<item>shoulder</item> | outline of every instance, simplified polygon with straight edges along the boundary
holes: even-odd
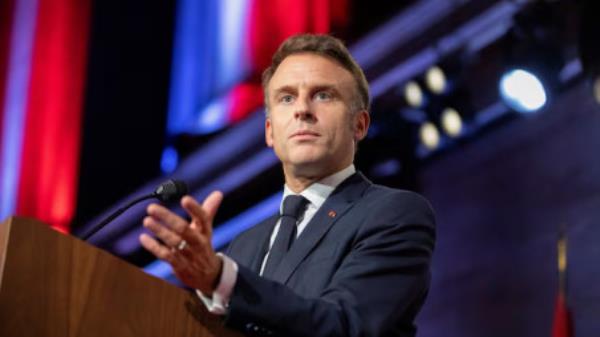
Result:
[[[356,205],[358,209],[380,220],[373,222],[377,223],[381,221],[386,224],[420,224],[431,228],[435,227],[435,214],[433,208],[428,200],[423,196],[415,192],[407,190],[392,188],[371,183],[364,193],[361,199]]]
[[[375,184],[371,184],[365,191],[363,198],[366,201],[375,205],[390,206],[401,204],[404,206],[408,206],[433,212],[433,209],[429,201],[422,195],[412,191],[387,187],[382,185]]]
[[[431,205],[425,197],[415,192],[408,190],[389,187],[382,185],[376,184],[372,182],[360,172],[357,172],[354,176],[347,180],[350,184],[346,185],[349,186],[353,182],[358,185],[362,185],[362,193],[361,197],[362,201],[366,201],[378,205],[382,205],[382,206],[399,203],[407,204],[432,211]]]
[[[335,194],[342,195],[344,199],[353,205],[349,213],[354,220],[363,220],[352,222],[357,223],[364,221],[371,223],[376,223],[383,221],[389,224],[409,222],[429,224],[434,227],[435,219],[433,208],[427,199],[418,193],[408,190],[393,188],[373,183],[359,171],[341,184],[336,190]]]
[[[389,187],[382,185],[376,184],[372,182],[360,172],[357,173],[344,182],[343,189],[348,190],[353,185],[359,186],[362,191],[360,197],[361,201],[372,205],[381,207],[392,206],[400,204],[417,208],[433,212],[433,209],[429,201],[423,196],[413,191]]]

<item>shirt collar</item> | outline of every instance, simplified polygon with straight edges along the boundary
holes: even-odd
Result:
[[[355,166],[352,164],[347,167],[312,184],[299,194],[304,197],[313,205],[318,209],[324,203],[327,198],[339,184],[345,180],[356,172]],[[283,197],[280,206],[280,212],[282,211],[283,201],[287,196],[295,194],[287,185],[284,185]]]

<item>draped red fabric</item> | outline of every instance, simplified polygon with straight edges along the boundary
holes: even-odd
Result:
[[[552,331],[552,337],[570,337],[574,336],[572,325],[571,317],[569,312],[564,294],[562,292],[558,294],[556,301]]]
[[[231,98],[235,104],[233,104],[230,114],[231,122],[235,123],[242,119],[249,113],[261,107],[263,103],[262,88],[259,83],[242,83],[234,87],[231,93]]]
[[[344,29],[348,26],[349,22],[350,14],[350,1],[346,0],[329,0],[329,16],[331,21],[330,28],[332,30],[340,30]]]
[[[68,231],[68,225],[74,215],[78,177],[84,77],[86,66],[90,10],[90,0],[40,0],[37,17],[25,127],[25,131],[17,207],[17,214],[35,217],[51,224],[59,230]]]
[[[260,72],[269,65],[271,56],[284,39],[294,34],[303,33],[326,33],[330,31],[331,14],[330,0],[309,0],[305,1],[289,0],[254,0],[250,12],[250,46],[252,61],[256,70]]]
[[[260,80],[261,73],[270,64],[272,55],[283,40],[292,35],[300,33],[330,33],[332,26],[342,29],[347,23],[348,13],[347,0],[253,0],[249,11],[249,46],[251,61],[253,65],[253,75],[250,80],[253,83],[245,83],[237,87],[232,95],[236,99],[233,110],[230,115],[232,121],[240,120],[260,106],[262,102],[262,92]]]

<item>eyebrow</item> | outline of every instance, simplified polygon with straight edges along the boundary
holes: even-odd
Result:
[[[273,97],[275,97],[281,94],[282,93],[294,93],[297,91],[294,86],[285,85],[287,86],[283,86],[276,89],[274,91]]]
[[[312,88],[311,91],[314,92],[324,91],[328,91],[332,92],[337,93],[339,92],[338,87],[337,85],[329,84],[325,84],[323,85],[318,85]]]
[[[325,91],[331,91],[337,93],[339,93],[338,85],[334,84],[320,84],[310,88],[311,93],[312,92]],[[282,93],[296,93],[298,89],[294,86],[289,85],[285,85],[283,86],[278,88],[274,90],[273,95],[275,97]]]

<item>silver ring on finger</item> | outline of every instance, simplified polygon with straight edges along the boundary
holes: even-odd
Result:
[[[179,252],[180,251],[186,248],[187,246],[187,242],[185,240],[181,240],[177,246],[176,248]]]

